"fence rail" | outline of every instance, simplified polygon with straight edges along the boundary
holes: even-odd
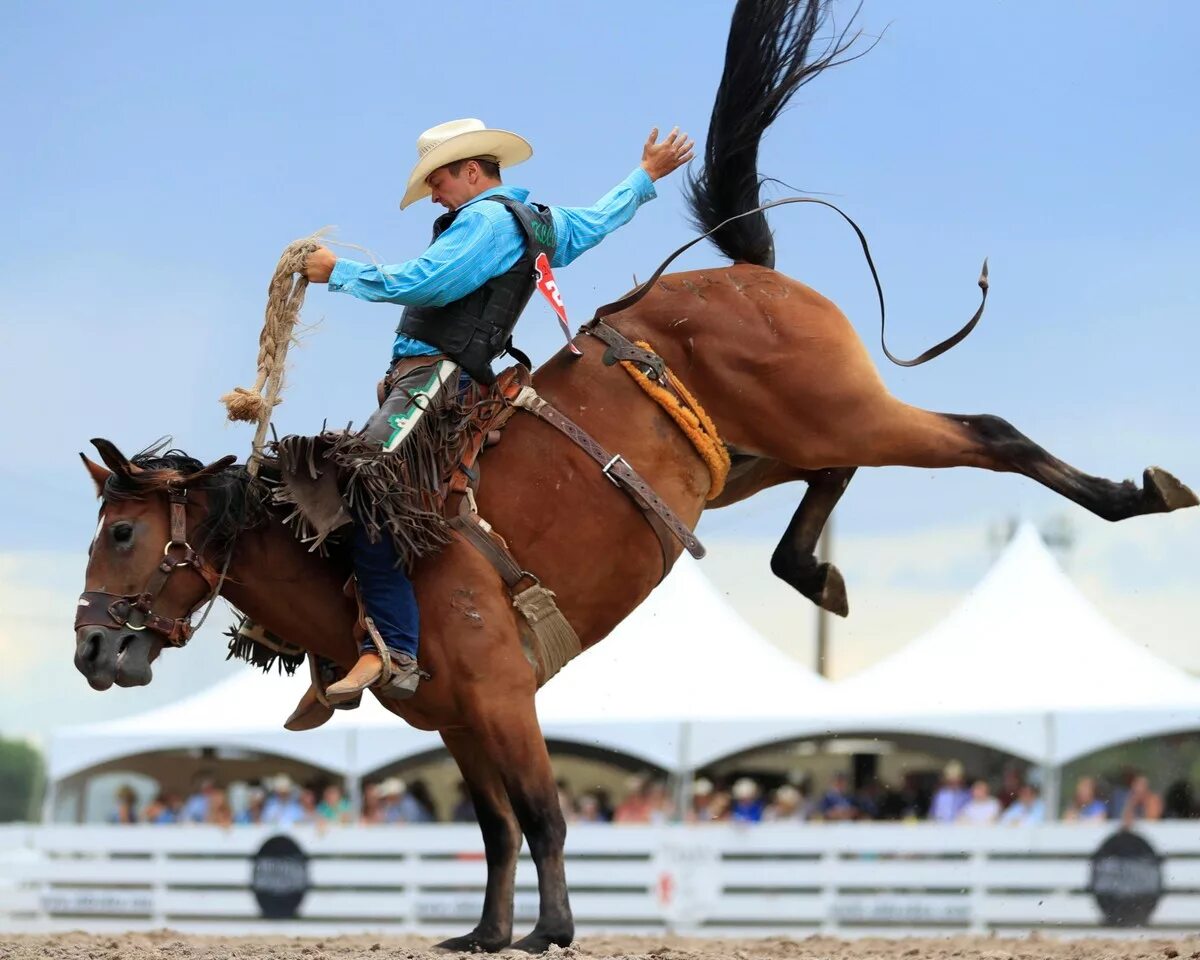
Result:
[[[1159,931],[1200,928],[1200,829],[1188,824],[1154,824],[1114,841],[1111,826],[1054,825],[1026,828],[864,824],[729,826],[575,826],[567,839],[567,867],[572,903],[580,930],[672,931],[681,933],[770,934],[1058,930],[1063,932],[1094,931],[1119,923]],[[382,930],[430,933],[459,932],[477,920],[486,877],[482,846],[475,827],[441,825],[278,830],[270,828],[29,826],[0,827],[0,928],[11,930],[172,928],[212,932]],[[516,917],[525,924],[536,916],[537,890],[534,867],[524,852],[517,871]]]

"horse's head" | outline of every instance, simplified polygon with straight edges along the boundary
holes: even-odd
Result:
[[[152,678],[151,664],[165,645],[183,646],[191,636],[190,616],[217,591],[225,558],[211,556],[215,549],[232,550],[232,537],[220,521],[228,515],[230,478],[225,477],[223,487],[216,484],[235,459],[231,455],[206,466],[178,452],[138,455],[131,461],[107,440],[92,440],[105,466],[81,456],[102,501],[97,531],[89,549],[85,588],[77,606],[75,665],[95,690],[148,684]]]

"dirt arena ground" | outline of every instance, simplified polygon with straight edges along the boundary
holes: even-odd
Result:
[[[845,941],[821,936],[797,940],[780,938],[725,940],[643,936],[584,937],[572,947],[547,954],[557,960],[1177,960],[1200,960],[1200,935],[1176,939],[1134,940],[957,937],[944,939],[868,939]],[[449,960],[451,955],[432,950],[430,939],[411,937],[250,938],[191,936],[167,931],[116,936],[73,933],[50,936],[0,936],[0,960],[156,960],[167,957],[191,960],[374,960],[401,958],[405,960]],[[509,958],[526,955],[507,952]]]

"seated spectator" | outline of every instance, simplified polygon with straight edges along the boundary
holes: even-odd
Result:
[[[193,784],[193,790],[183,805],[180,817],[181,822],[199,824],[208,822],[211,802],[216,791],[215,783],[211,775],[203,774],[197,777]]]
[[[375,825],[383,822],[383,807],[379,783],[372,782],[364,784],[362,795],[362,813],[359,821],[365,825]]]
[[[765,805],[762,800],[759,786],[751,779],[746,776],[737,780],[734,784],[731,791],[733,801],[730,818],[735,822],[758,822],[762,820]]]
[[[828,821],[849,821],[857,818],[859,812],[850,795],[849,781],[846,774],[840,772],[835,774],[829,787],[822,796],[817,805],[817,812],[822,819]]]
[[[763,820],[769,822],[790,822],[794,823],[803,822],[810,818],[811,808],[805,797],[798,788],[790,784],[784,784],[775,791],[772,800],[765,809],[763,815]]]
[[[1197,808],[1193,797],[1191,785],[1185,780],[1177,780],[1168,787],[1164,799],[1163,819],[1190,819],[1197,816]]]
[[[213,788],[209,793],[208,810],[206,820],[207,824],[223,827],[229,827],[233,825],[234,821],[233,811],[229,801],[227,791],[219,788]]]
[[[460,781],[457,788],[458,797],[451,813],[451,821],[458,823],[472,823],[476,821],[474,805],[469,792],[464,782]]]
[[[270,780],[270,793],[264,803],[261,820],[262,823],[277,826],[290,826],[306,822],[306,813],[297,795],[296,786],[287,774],[279,774]]]
[[[941,784],[935,793],[929,811],[929,819],[941,823],[951,823],[956,821],[960,812],[971,797],[965,787],[962,764],[957,761],[952,761],[945,766]]]
[[[700,778],[693,781],[691,793],[691,806],[686,817],[686,821],[699,823],[712,821],[713,817],[711,809],[715,795],[714,784],[706,778]]]
[[[1029,784],[1023,784],[1018,791],[1016,800],[1006,808],[1000,818],[1000,823],[1007,825],[1026,826],[1044,823],[1046,818],[1045,807],[1036,787]]]
[[[240,825],[255,825],[261,823],[266,796],[266,791],[259,787],[252,787],[247,791],[246,807],[236,814],[234,822]]]
[[[881,809],[885,795],[883,786],[878,779],[873,778],[854,794],[852,801],[857,813],[857,819],[864,820],[877,820],[881,818]]]
[[[316,815],[320,821],[329,824],[347,824],[351,822],[351,810],[349,800],[343,795],[341,787],[336,784],[330,784],[323,789],[321,801],[316,808]]]
[[[153,824],[179,824],[183,802],[177,793],[160,792],[156,797],[146,808],[143,813],[143,818],[145,822]]]
[[[109,823],[118,824],[133,824],[138,822],[137,805],[137,795],[132,786],[127,783],[118,788],[115,795],[116,807],[107,819]]]
[[[991,795],[990,787],[985,780],[980,779],[973,784],[968,801],[962,807],[955,821],[961,823],[975,825],[991,824],[995,822],[1000,812],[1000,805],[998,799]]]
[[[1121,818],[1124,825],[1128,826],[1137,821],[1156,821],[1162,819],[1163,805],[1161,797],[1152,790],[1148,778],[1143,775],[1135,775],[1131,782]]]
[[[438,820],[436,809],[427,784],[423,779],[417,779],[410,783],[401,798],[400,804],[405,822],[412,823],[432,823]]]
[[[386,824],[393,824],[405,822],[400,802],[407,789],[405,784],[399,777],[388,777],[378,785],[378,795],[380,807],[380,822]]]
[[[647,811],[650,823],[659,824],[672,821],[675,816],[675,805],[668,791],[666,782],[660,779],[654,779],[649,782],[645,791]]]
[[[1024,785],[1024,778],[1020,769],[1014,764],[1010,763],[1005,765],[1002,776],[1001,786],[996,795],[1002,810],[1006,810],[1017,801],[1021,789]]]
[[[1064,821],[1090,823],[1101,822],[1107,819],[1108,813],[1107,805],[1097,797],[1095,778],[1086,775],[1077,782],[1072,803],[1065,812],[1063,817]]]
[[[613,822],[622,824],[631,823],[649,823],[651,819],[651,809],[648,794],[649,778],[642,776],[632,776],[626,782],[628,792],[623,800],[617,805],[613,818]]]
[[[594,793],[588,792],[580,796],[575,817],[576,822],[583,823],[606,823],[599,800]]]
[[[612,822],[614,817],[614,809],[609,791],[603,787],[596,787],[592,792],[596,798],[598,803],[600,812],[604,822]]]

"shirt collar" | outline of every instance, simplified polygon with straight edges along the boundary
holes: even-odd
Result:
[[[524,203],[531,192],[527,189],[503,184],[497,187],[489,188],[458,208],[459,211],[476,202],[494,196],[502,196]]]

